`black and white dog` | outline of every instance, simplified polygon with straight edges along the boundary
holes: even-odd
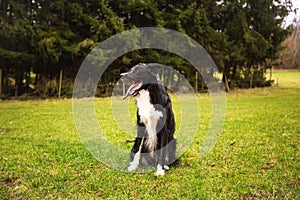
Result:
[[[164,175],[164,170],[168,170],[170,165],[176,161],[176,139],[174,139],[175,123],[171,100],[155,71],[159,71],[160,65],[154,63],[146,64],[138,64],[133,67],[127,72],[121,74],[122,78],[132,81],[133,83],[128,89],[125,96],[123,97],[124,99],[130,96],[134,96],[138,108],[137,113],[137,136],[134,142],[135,142],[130,154],[131,163],[128,168],[128,171],[133,171],[137,169],[140,164],[150,166],[157,166],[156,176]]]

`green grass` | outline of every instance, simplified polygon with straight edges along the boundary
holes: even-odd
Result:
[[[211,102],[208,94],[202,94],[197,97],[201,113],[200,128],[187,152],[181,158],[181,162],[177,167],[171,168],[164,177],[154,178],[153,173],[135,174],[121,172],[110,168],[98,161],[89,153],[81,142],[73,122],[72,100],[4,101],[0,102],[0,199],[299,199],[300,161],[300,72],[274,71],[273,76],[274,80],[279,76],[279,87],[236,91],[227,94],[227,104],[226,117],[223,131],[214,148],[207,156],[200,158],[201,145],[209,126],[210,120]],[[97,118],[99,123],[111,142],[129,151],[132,144],[126,144],[124,140],[132,137],[120,130],[112,119],[111,98],[105,98],[96,100]],[[173,96],[178,129],[181,117],[180,108],[177,99]],[[134,121],[134,106],[132,101],[129,105],[131,114],[128,120]]]
[[[297,86],[298,83],[299,85],[300,71],[287,70],[285,71],[279,70],[275,70],[272,75],[272,79],[275,81],[275,85],[279,84],[277,85],[280,87],[291,88],[300,87],[300,86]]]

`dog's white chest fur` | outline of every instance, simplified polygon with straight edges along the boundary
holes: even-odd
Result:
[[[138,109],[138,113],[140,117],[141,122],[146,126],[148,137],[146,141],[146,144],[150,150],[154,150],[157,144],[157,140],[156,131],[157,122],[161,116],[162,117],[163,117],[163,113],[161,111],[155,110],[154,106],[150,101],[149,91],[145,90],[141,90],[137,96],[135,98]]]

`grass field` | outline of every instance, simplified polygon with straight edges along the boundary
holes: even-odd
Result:
[[[176,167],[171,168],[164,177],[155,178],[152,172],[141,174],[124,173],[110,168],[100,162],[93,157],[81,142],[73,122],[72,109],[72,100],[0,101],[0,199],[300,199],[300,72],[274,71],[273,76],[274,80],[279,80],[279,87],[235,91],[227,94],[227,106],[225,122],[222,134],[212,151],[201,159],[199,155],[202,142],[208,129],[210,121],[210,98],[208,94],[200,94],[197,98],[201,112],[200,128],[187,152],[180,159],[180,164]],[[131,145],[124,142],[128,137],[116,126],[111,118],[110,97],[96,100],[97,116],[99,123],[107,133],[111,142],[118,144],[129,151]],[[174,99],[174,108],[176,116],[180,125],[180,107]]]

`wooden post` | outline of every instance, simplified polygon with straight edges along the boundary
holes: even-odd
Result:
[[[60,70],[60,74],[59,85],[58,98],[62,97],[61,96],[62,80],[62,76],[63,74],[62,70]]]
[[[19,75],[19,71],[15,71],[15,95],[14,95],[16,99],[18,97],[19,89],[19,82],[20,76]]]
[[[0,68],[0,99],[2,95],[2,68]]]
[[[199,92],[198,91],[198,71],[196,71],[195,78],[195,93]]]
[[[125,84],[123,80],[122,82],[122,87],[123,95],[124,97],[126,93],[125,88]]]
[[[227,77],[225,72],[223,73],[223,77],[224,81],[223,79],[224,82],[226,91],[229,92],[230,90],[230,89]]]
[[[250,68],[250,77],[251,75],[250,80],[250,84],[249,88],[252,88],[253,83],[253,79],[254,73],[252,65]]]

